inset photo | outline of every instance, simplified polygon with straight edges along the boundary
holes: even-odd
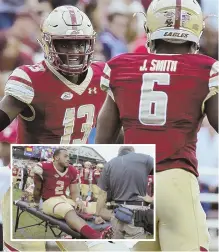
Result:
[[[11,240],[49,240],[84,239],[103,239],[154,240],[155,234],[154,194],[155,182],[155,145],[66,145],[12,145],[12,156],[11,225]]]

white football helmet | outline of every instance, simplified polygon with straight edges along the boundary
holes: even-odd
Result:
[[[164,40],[171,43],[183,43],[188,41],[193,42],[193,45],[190,52],[194,52],[198,50],[200,37],[201,37],[204,27],[204,23],[202,11],[200,6],[196,0],[153,0],[148,8],[146,17],[145,28],[147,33],[148,43],[148,47],[152,52],[155,51],[155,40],[159,39]]]
[[[46,60],[57,70],[69,75],[79,74],[87,70],[91,62],[94,49],[94,45],[96,34],[90,21],[86,14],[81,11],[77,8],[73,6],[64,5],[54,9],[43,22],[41,26],[41,35],[42,37],[40,43],[44,52]],[[86,44],[84,53],[58,53],[54,45],[54,40],[81,40],[86,41]],[[69,64],[69,57],[73,57],[76,56],[83,56],[84,58],[82,64],[74,65]],[[60,55],[65,55],[67,58],[67,63],[65,63],[60,59]]]
[[[105,166],[101,163],[98,163],[96,166],[96,168],[100,169],[101,171],[104,167]]]
[[[85,169],[86,168],[89,168],[90,169],[92,165],[92,163],[88,161],[87,160],[84,164]]]

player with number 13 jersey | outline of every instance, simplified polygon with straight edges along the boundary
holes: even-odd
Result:
[[[10,76],[6,84],[5,91],[5,96],[0,104],[0,118],[1,124],[0,131],[6,127],[19,113],[18,122],[18,128],[17,143],[28,144],[38,144],[42,143],[55,144],[75,144],[86,143],[91,130],[95,122],[99,110],[105,98],[105,93],[100,90],[100,78],[104,65],[102,62],[92,63],[93,49],[96,34],[88,17],[77,8],[70,6],[63,6],[58,9],[50,13],[41,26],[42,33],[40,43],[43,49],[45,56],[45,60],[35,65],[26,65],[16,68]]]

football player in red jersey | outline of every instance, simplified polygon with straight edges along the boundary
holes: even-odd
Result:
[[[104,165],[100,163],[99,162],[96,166],[96,167],[93,171],[93,173],[92,178],[93,176],[92,183],[92,191],[95,202],[96,201],[98,197],[99,193],[99,187],[97,185],[102,171],[104,167]]]
[[[86,200],[87,197],[89,192],[91,191],[92,177],[92,166],[91,162],[87,161],[84,164],[84,168],[82,168],[81,186],[81,194],[83,198],[83,200]]]
[[[145,25],[148,41],[148,46],[151,52],[149,55],[139,54],[124,54],[109,61],[105,68],[101,83],[103,89],[108,90],[108,94],[105,102],[98,117],[96,143],[106,144],[111,143],[111,139],[121,126],[123,126],[125,143],[130,144],[150,143],[156,145],[156,198],[157,220],[157,238],[155,243],[138,242],[134,248],[137,251],[209,251],[209,238],[205,214],[200,204],[196,152],[197,133],[204,117],[206,115],[212,127],[218,132],[218,75],[219,63],[212,58],[198,54],[199,43],[204,27],[202,11],[197,1],[183,0],[154,0],[147,11],[147,21]]]
[[[79,193],[77,177],[77,170],[73,166],[69,165],[69,157],[68,153],[66,149],[58,148],[60,149],[56,149],[53,156],[54,160],[53,162],[48,162],[38,163],[34,168],[34,183],[35,185],[33,194],[34,196],[34,204],[35,206],[39,205],[40,199],[42,195],[43,204],[42,207],[44,213],[61,219],[65,219],[67,224],[73,229],[79,232],[87,238],[92,239],[100,239],[102,235],[101,233],[96,231],[89,226],[87,224],[84,220],[79,217],[75,211],[75,209],[83,210],[84,206],[82,201],[79,197]],[[67,198],[65,193],[68,186],[70,191],[71,199]]]
[[[56,143],[64,144],[75,143],[86,143],[89,135],[93,126],[98,112],[104,101],[106,94],[101,91],[99,86],[101,74],[104,66],[103,62],[92,62],[93,51],[96,34],[88,17],[81,11],[77,8],[72,6],[60,6],[51,12],[41,25],[41,40],[39,41],[45,54],[45,60],[35,65],[26,65],[16,68],[10,76],[5,86],[5,96],[0,103],[0,131],[4,129],[19,114],[18,121],[17,143],[37,144],[42,143],[47,143],[51,144]]]

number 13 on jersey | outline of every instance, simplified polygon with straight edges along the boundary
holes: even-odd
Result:
[[[88,105],[83,105],[78,108],[76,112],[76,108],[68,108],[66,109],[63,121],[64,130],[64,134],[61,138],[60,144],[67,144],[71,143],[72,137],[72,134],[74,134],[75,122],[78,118],[81,118],[86,117],[86,122],[82,124],[81,129],[81,133],[84,133],[82,139],[74,139],[72,142],[74,144],[84,144],[86,143],[90,133],[92,129],[94,119],[95,111],[95,106],[92,104],[86,104]]]
[[[142,124],[152,126],[161,126],[165,124],[166,123],[167,105],[168,101],[168,97],[166,93],[162,91],[154,91],[153,89],[156,82],[159,85],[170,85],[170,74],[166,73],[145,73],[142,77],[143,82],[142,82],[140,99],[139,112],[139,120]]]

